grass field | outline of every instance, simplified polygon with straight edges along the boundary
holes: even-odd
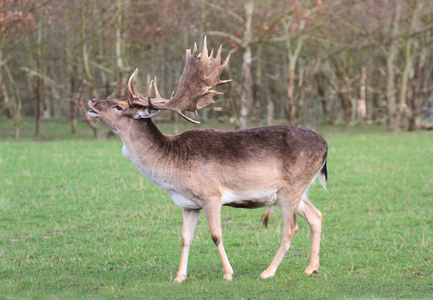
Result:
[[[389,133],[373,127],[345,129],[326,127],[318,128],[330,145],[328,164],[328,192],[317,184],[309,189],[310,199],[324,215],[320,272],[311,277],[301,274],[308,264],[310,235],[306,222],[299,218],[299,229],[290,249],[273,279],[258,282],[257,277],[269,264],[281,243],[282,225],[278,210],[272,215],[268,229],[261,228],[260,217],[264,209],[248,210],[223,207],[222,216],[224,245],[235,273],[234,282],[224,282],[221,263],[202,212],[191,249],[187,283],[180,285],[169,283],[175,278],[180,257],[182,213],[165,192],[145,179],[121,152],[122,142],[118,139],[94,141],[84,132],[80,139],[48,140],[53,134],[44,131],[42,141],[14,141],[4,137],[0,143],[0,299],[30,298],[45,299],[72,298],[211,299],[370,298],[433,298],[433,253],[432,249],[433,211],[433,132]],[[44,128],[67,131],[67,124],[44,124]]]

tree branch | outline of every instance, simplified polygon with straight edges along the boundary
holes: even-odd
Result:
[[[208,31],[207,33],[208,35],[224,37],[224,38],[228,38],[232,41],[241,46],[243,42],[242,40],[238,38],[233,35],[224,32],[216,31]]]
[[[230,10],[228,10],[226,9],[211,3],[207,2],[205,2],[208,6],[221,12],[223,12],[233,17],[242,24],[244,23],[244,19],[237,14]]]

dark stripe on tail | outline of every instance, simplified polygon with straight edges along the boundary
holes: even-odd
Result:
[[[324,175],[326,182],[328,177],[327,170],[327,165],[325,160],[325,163],[323,167],[320,172],[323,176]]]
[[[323,164],[321,170],[320,170],[318,175],[318,179],[321,185],[326,189],[327,177],[328,179],[327,170],[327,157],[328,151],[326,151],[326,152],[323,159]]]

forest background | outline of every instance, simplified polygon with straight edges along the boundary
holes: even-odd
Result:
[[[0,0],[0,295],[5,299],[29,298],[52,299],[122,298],[131,299],[268,299],[362,299],[366,298],[433,299],[432,200],[433,131],[420,130],[432,128],[433,22],[433,1],[429,0],[243,0],[157,0],[142,1],[132,0]],[[234,81],[218,88],[226,94],[215,98],[216,103],[199,111],[200,125],[190,124],[167,110],[154,117],[161,131],[170,134],[194,127],[232,129],[276,123],[288,123],[313,128],[325,137],[329,145],[328,169],[329,179],[326,192],[317,184],[309,189],[309,196],[324,217],[321,245],[320,273],[310,277],[302,274],[309,260],[310,232],[307,223],[299,219],[299,232],[273,280],[257,281],[257,276],[268,266],[280,244],[283,226],[278,211],[272,216],[268,230],[260,227],[260,217],[266,209],[247,210],[222,207],[222,223],[225,246],[236,275],[232,283],[224,282],[220,260],[203,213],[198,223],[189,261],[187,282],[181,286],[170,284],[176,275],[181,249],[182,213],[167,193],[145,178],[122,154],[121,139],[107,139],[107,127],[87,117],[87,101],[92,98],[111,99],[128,96],[126,82],[133,71],[139,69],[135,85],[139,93],[146,94],[149,83],[156,75],[161,96],[167,97],[175,90],[185,62],[185,49],[192,48],[195,42],[201,48],[206,35],[209,48],[217,49],[222,43],[223,58],[233,50],[229,66],[221,77]]]
[[[60,1],[56,0],[0,0],[0,119],[10,118],[14,127],[10,135],[19,138],[23,123],[23,117],[33,117],[35,121],[35,137],[40,136],[43,119],[70,120],[72,131],[76,131],[77,120],[87,120],[97,138],[105,136],[105,128],[86,117],[86,104],[89,98],[109,99],[127,96],[126,81],[135,68],[139,69],[137,88],[144,94],[151,79],[158,75],[158,85],[162,95],[168,97],[175,88],[184,65],[184,51],[197,42],[200,48],[206,35],[210,49],[223,44],[223,56],[234,50],[228,70],[224,76],[235,80],[221,89],[226,95],[218,97],[215,105],[201,111],[198,120],[217,119],[221,122],[231,122],[234,128],[245,128],[256,121],[271,124],[277,119],[286,119],[289,123],[312,127],[322,123],[353,125],[359,123],[385,124],[389,131],[412,130],[431,127],[432,118],[433,26],[433,2],[428,0],[368,0],[314,1],[237,0],[227,1],[152,0],[148,1],[122,0],[111,1],[93,0]],[[173,113],[166,112],[157,117],[173,120],[177,117]]]

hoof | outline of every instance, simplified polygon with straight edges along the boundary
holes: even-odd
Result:
[[[315,273],[318,273],[318,267],[309,267],[311,266],[307,267],[305,271],[303,273],[307,275],[311,275]]]
[[[258,280],[259,279],[260,280],[269,279],[274,277],[274,273],[269,272],[265,271],[259,276]]]
[[[186,281],[186,276],[183,276],[179,277],[179,276],[175,279],[174,279],[172,283],[174,284],[178,284],[183,283]]]
[[[224,280],[228,281],[232,281],[233,279],[233,274],[225,274],[224,276]]]

